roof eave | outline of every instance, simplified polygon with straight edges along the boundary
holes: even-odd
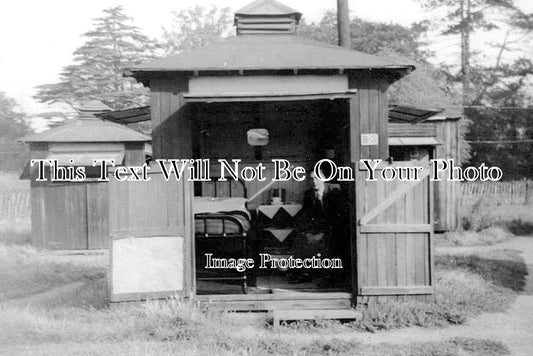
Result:
[[[96,144],[101,143],[141,143],[151,142],[152,140],[151,139],[133,140],[104,140],[100,141],[90,140],[27,140],[19,139],[18,142],[31,143],[92,143]]]
[[[321,71],[338,71],[342,72],[368,70],[402,71],[406,72],[402,76],[408,74],[415,69],[415,65],[392,65],[390,66],[379,66],[371,67],[365,66],[357,67],[359,66],[343,67],[339,66],[317,67],[275,67],[271,68],[265,67],[233,67],[221,68],[215,67],[209,68],[174,68],[170,69],[166,68],[128,68],[124,70],[123,75],[126,77],[132,77],[136,78],[145,74],[151,75],[157,73],[170,73],[192,75],[199,75],[202,73],[211,73],[215,72],[220,73],[248,73],[269,71],[276,72],[292,72],[297,74],[298,72],[303,71],[307,72],[312,71],[320,72]]]

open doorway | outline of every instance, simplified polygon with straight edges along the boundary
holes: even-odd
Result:
[[[349,106],[346,99],[244,102],[191,104],[194,156],[198,159],[209,159],[210,181],[196,183],[194,200],[195,224],[196,294],[282,293],[288,291],[310,292],[349,291],[350,287],[351,264],[349,222],[350,203],[348,199],[354,183],[331,181],[317,185],[311,173],[318,160],[327,158],[339,165],[348,166],[350,161],[349,118]],[[238,180],[218,181],[222,174],[219,159],[228,160],[239,159],[239,168],[263,166],[264,181],[254,180],[250,181]],[[275,159],[285,159],[292,165],[305,167],[307,179],[272,183]],[[268,144],[251,146],[247,133],[256,128],[268,133]],[[253,267],[242,263],[243,259],[253,260]],[[324,164],[325,176],[330,175]]]

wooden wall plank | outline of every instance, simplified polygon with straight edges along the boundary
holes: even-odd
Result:
[[[397,279],[397,286],[403,286],[407,285],[406,266],[406,238],[404,233],[396,233],[395,236],[396,257]]]
[[[359,89],[357,94],[360,98],[359,106],[360,105],[359,111],[360,129],[359,135],[363,134],[370,133],[371,127],[370,128],[369,107],[369,98],[370,94],[368,89],[366,88],[364,89]],[[372,158],[370,148],[372,146],[360,146],[360,159],[367,158]]]
[[[380,98],[381,94],[377,87],[374,86],[370,89],[368,89],[368,108],[369,112],[368,116],[369,124],[369,132],[372,133],[378,134],[378,138],[382,138],[379,136],[381,129],[380,130],[381,123],[380,119],[381,115]],[[383,144],[381,139],[378,145],[369,146],[370,150],[370,157],[375,158],[387,158],[381,156],[380,147]],[[387,125],[386,121],[384,124]]]
[[[385,158],[389,156],[388,138],[389,136],[388,131],[389,123],[388,92],[387,94],[388,87],[388,83],[385,81],[381,81],[378,86],[379,102],[380,117],[379,136],[380,137],[378,158]]]
[[[154,159],[162,157],[162,141],[161,139],[164,133],[161,129],[157,129],[161,124],[161,110],[160,106],[161,100],[161,82],[158,80],[153,80],[150,84],[150,101],[151,107],[150,114],[151,112],[152,135],[152,145],[153,155]]]
[[[386,234],[386,247],[387,251],[386,256],[386,271],[387,279],[386,286],[398,286],[398,268],[397,261],[396,238],[396,234],[392,233],[388,233],[390,234]]]
[[[378,271],[379,267],[378,262],[378,246],[376,238],[375,238],[369,234],[366,235],[367,241],[367,250],[361,253],[366,253],[367,265],[363,267],[363,273],[367,274],[367,281],[368,285],[373,286],[378,285]]]
[[[129,142],[125,144],[125,150],[124,165],[129,166],[139,166],[144,164],[146,159],[145,158],[144,145],[146,144],[143,142]]]
[[[435,227],[436,231],[449,231],[459,228],[459,186],[454,182],[450,182],[444,179],[439,182],[435,182]],[[436,146],[434,158],[443,159],[454,159],[457,165],[460,159],[459,138],[459,120],[441,120],[430,122],[436,129],[437,139],[443,144]]]
[[[108,196],[109,192],[108,188],[108,184],[104,182],[98,183],[90,183],[86,184],[87,193],[87,229],[88,249],[100,249],[109,248],[109,209]]]
[[[384,285],[388,285],[388,278],[387,271],[388,273],[387,264],[388,266],[387,260],[390,256],[387,255],[387,234],[373,234],[369,236],[372,240],[376,240],[376,252],[376,264],[375,268],[377,273],[377,285],[381,286]]]

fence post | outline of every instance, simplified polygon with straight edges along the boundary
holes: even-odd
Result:
[[[529,189],[529,182],[527,178],[524,178],[525,193],[524,196],[524,204],[527,205],[528,205],[529,201],[528,197]]]

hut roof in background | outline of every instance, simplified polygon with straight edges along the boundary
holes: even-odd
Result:
[[[419,108],[411,106],[401,105],[391,105],[389,108],[389,121],[396,123],[410,123],[412,124],[421,122],[443,111],[442,109],[433,109]]]
[[[95,116],[114,122],[122,124],[128,124],[149,121],[151,113],[150,110],[150,106],[144,106],[142,107],[138,107],[118,110],[100,113],[95,115]]]
[[[110,122],[94,117],[90,118],[79,118],[74,121],[48,130],[43,132],[25,137],[19,140],[25,142],[67,142],[71,143],[76,142],[146,142],[152,141],[150,137],[122,125]]]
[[[464,117],[464,115],[463,108],[459,106],[455,107],[447,107],[437,114],[433,115],[426,120],[428,121],[455,121],[459,120]]]
[[[244,35],[231,38],[225,41],[134,67],[125,69],[125,75],[135,77],[142,76],[142,72],[192,72],[249,71],[289,71],[302,70],[309,71],[332,70],[367,69],[381,69],[399,71],[404,75],[415,68],[412,63],[402,62],[386,58],[306,39],[293,35]]]
[[[92,116],[95,114],[103,112],[112,111],[112,109],[98,100],[92,100],[75,107],[76,111],[81,115],[79,116]]]

